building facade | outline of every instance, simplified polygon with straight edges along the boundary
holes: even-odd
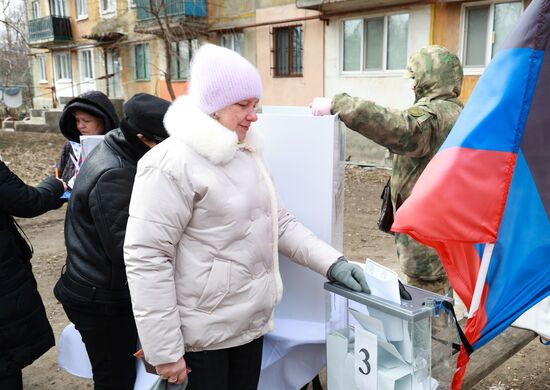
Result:
[[[205,34],[208,19],[206,1],[189,1],[159,0],[155,3],[147,0],[27,0],[29,40],[34,60],[33,72],[35,83],[34,108],[54,107],[83,92],[93,89],[102,91],[111,97],[126,99],[138,92],[146,92],[165,97],[170,97],[166,86],[167,72],[167,56],[171,55],[172,70],[170,74],[174,91],[184,93],[192,50],[196,49],[198,36]],[[161,32],[169,19],[169,36]],[[164,42],[170,42],[170,51]]]
[[[356,0],[218,0],[214,1],[186,0],[28,0],[29,40],[34,50],[35,108],[48,107],[90,89],[98,89],[113,97],[128,98],[138,92],[147,92],[166,98],[171,97],[167,79],[171,80],[172,95],[179,95],[186,92],[190,61],[195,50],[206,41],[226,46],[242,54],[257,66],[264,84],[262,104],[285,105],[308,105],[315,96],[330,96],[340,92],[363,97],[394,108],[406,108],[414,100],[409,81],[402,77],[410,54],[429,44],[440,44],[456,52],[464,65],[465,75],[461,99],[466,101],[479,77],[507,34],[515,24],[527,3],[515,0],[464,1]],[[383,162],[387,156],[385,149],[373,147],[374,163]],[[159,25],[159,20],[169,21],[167,25]],[[167,74],[168,61],[172,70]]]

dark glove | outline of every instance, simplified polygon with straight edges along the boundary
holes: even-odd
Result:
[[[347,287],[355,291],[370,294],[370,289],[365,278],[363,269],[358,265],[349,263],[347,259],[342,256],[330,267],[327,273],[327,276],[330,281],[337,281],[343,284]]]
[[[412,296],[411,295],[405,288],[402,282],[399,279],[398,284],[399,282],[399,287],[400,297],[405,300],[412,300]]]

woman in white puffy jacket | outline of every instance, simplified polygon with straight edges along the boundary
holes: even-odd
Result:
[[[132,195],[124,248],[126,268],[136,323],[146,360],[155,366],[158,374],[172,383],[182,383],[189,374],[188,389],[256,389],[261,366],[262,336],[273,328],[273,312],[282,295],[282,284],[278,268],[278,251],[300,264],[358,291],[369,291],[361,269],[347,262],[341,253],[322,241],[279,205],[272,181],[261,159],[261,138],[250,126],[257,118],[255,109],[262,92],[260,76],[253,65],[233,51],[213,45],[204,45],[195,55],[192,66],[189,95],[180,97],[170,107],[164,119],[169,138],[146,154],[139,163]]]

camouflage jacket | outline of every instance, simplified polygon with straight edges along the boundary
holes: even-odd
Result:
[[[410,194],[413,187],[423,170],[445,140],[462,109],[462,104],[457,98],[460,93],[462,78],[462,69],[457,57],[441,46],[430,46],[421,50],[409,59],[408,70],[410,76],[415,79],[416,103],[406,110],[396,110],[380,106],[373,102],[343,94],[336,95],[332,101],[331,112],[337,113],[346,126],[388,149],[395,154],[393,164],[391,187],[394,206],[399,206]]]

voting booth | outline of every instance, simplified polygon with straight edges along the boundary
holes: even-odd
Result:
[[[410,286],[405,287],[412,297],[409,301],[402,300],[398,303],[370,294],[358,293],[348,289],[337,283],[326,283],[327,315],[326,331],[327,353],[327,378],[328,390],[353,390],[357,389],[402,390],[416,389],[425,390],[448,388],[453,370],[450,365],[455,326],[451,316],[437,308],[443,300],[453,301],[449,298]],[[437,359],[439,364],[449,364],[449,369],[445,378],[433,378],[432,373],[432,359]],[[435,350],[438,357],[432,356]]]
[[[339,119],[335,116],[312,116],[309,107],[264,106],[254,126],[264,137],[263,158],[272,176],[276,191],[283,206],[321,239],[342,252],[343,246],[343,226],[344,152],[345,142]],[[283,299],[275,309],[275,329],[265,336],[259,389],[298,389],[312,380],[326,364],[325,333],[325,302],[323,284],[327,281],[325,277],[294,263],[280,253],[279,261],[283,287]]]

